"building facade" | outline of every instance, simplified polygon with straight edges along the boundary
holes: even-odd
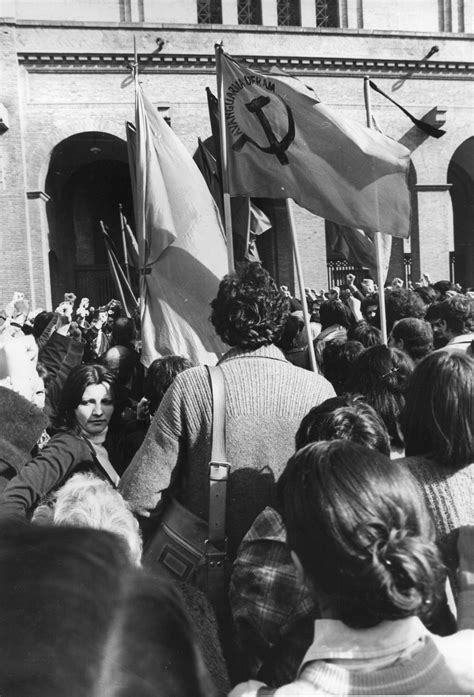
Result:
[[[378,125],[389,136],[405,144],[412,153],[411,183],[413,204],[412,233],[409,242],[394,240],[389,274],[418,278],[423,271],[434,280],[452,277],[464,285],[474,285],[474,27],[473,0],[297,0],[34,0],[0,0],[0,303],[6,304],[15,290],[25,291],[33,307],[53,307],[67,290],[90,296],[93,303],[102,302],[110,290],[100,224],[102,220],[119,245],[119,203],[130,222],[134,221],[124,124],[134,119],[134,91],[130,72],[135,37],[141,80],[147,94],[193,154],[198,140],[210,136],[205,87],[216,91],[214,44],[222,41],[227,52],[265,70],[277,67],[303,79],[322,100],[347,118],[366,123],[362,78],[366,75],[413,114],[447,131],[437,140],[417,128],[392,104],[375,93],[371,102]],[[279,282],[294,286],[295,276],[285,208],[280,202],[259,201],[274,226],[258,240],[261,258]],[[295,217],[306,285],[320,289],[328,286],[325,221],[296,206]]]

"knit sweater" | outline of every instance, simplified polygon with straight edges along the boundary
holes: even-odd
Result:
[[[226,531],[228,535],[230,554],[234,554],[237,546],[255,518],[264,507],[275,503],[275,483],[294,450],[294,437],[304,415],[314,406],[336,394],[328,381],[321,376],[291,365],[280,350],[271,345],[253,351],[233,348],[219,361],[224,377],[226,396],[226,449],[231,468],[227,497]],[[146,517],[156,513],[164,492],[171,487],[178,499],[194,513],[207,521],[209,502],[208,464],[210,460],[212,415],[210,387],[206,367],[199,366],[180,373],[167,392],[152,422],[144,443],[123,476],[120,489],[136,513]]]
[[[393,622],[385,622],[373,629],[354,630],[347,627],[339,632],[339,643],[324,633],[324,623],[344,625],[335,621],[315,621],[315,640],[302,663],[297,680],[287,685],[274,689],[268,688],[258,681],[249,681],[234,688],[228,697],[320,697],[324,695],[403,695],[429,694],[436,695],[471,694],[474,689],[474,667],[472,658],[474,647],[474,630],[466,629],[448,637],[438,637],[428,632],[415,616]],[[467,610],[471,616],[468,624],[472,625],[472,596]],[[369,637],[375,633],[375,641]],[[318,632],[318,624],[323,626]]]
[[[454,471],[443,467],[433,458],[422,456],[414,456],[399,459],[397,463],[406,465],[421,485],[426,503],[435,524],[437,541],[439,545],[443,556],[443,560],[448,569],[453,588],[457,586],[455,576],[458,564],[457,546],[457,531],[461,525],[474,525],[474,463]]]

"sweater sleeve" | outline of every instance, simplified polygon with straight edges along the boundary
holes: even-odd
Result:
[[[184,460],[184,432],[185,428],[183,416],[183,391],[179,374],[166,393],[164,398],[153,419],[143,443],[123,475],[120,483],[119,490],[130,505],[135,514],[148,518],[158,513],[162,496],[175,480],[181,464]]]
[[[64,433],[54,436],[43,449],[40,454],[28,463],[8,484],[0,498],[0,519],[8,518],[25,519],[45,496],[64,482],[67,477],[83,462],[92,459],[86,444],[71,434]]]

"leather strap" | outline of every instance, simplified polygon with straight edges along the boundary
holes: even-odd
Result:
[[[115,488],[117,488],[120,481],[120,477],[108,459],[107,460],[95,449],[93,444],[85,435],[80,436],[85,440],[95,461],[99,464],[101,468]]]
[[[211,367],[207,366],[212,392],[212,437],[211,460],[209,467],[209,527],[208,542],[221,549],[225,546],[226,539],[225,528],[226,502],[227,486],[230,466],[227,462],[225,440],[225,387],[222,369],[218,366]]]

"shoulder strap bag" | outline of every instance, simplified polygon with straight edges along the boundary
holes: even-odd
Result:
[[[226,497],[230,466],[226,459],[225,436],[225,386],[221,367],[207,367],[212,393],[212,440],[211,459],[208,470],[209,484],[209,518],[207,522],[195,515],[175,499],[170,498],[156,532],[145,548],[143,562],[147,568],[169,575],[181,581],[189,581],[204,591],[216,609],[224,602],[226,587],[227,540],[225,532]]]

